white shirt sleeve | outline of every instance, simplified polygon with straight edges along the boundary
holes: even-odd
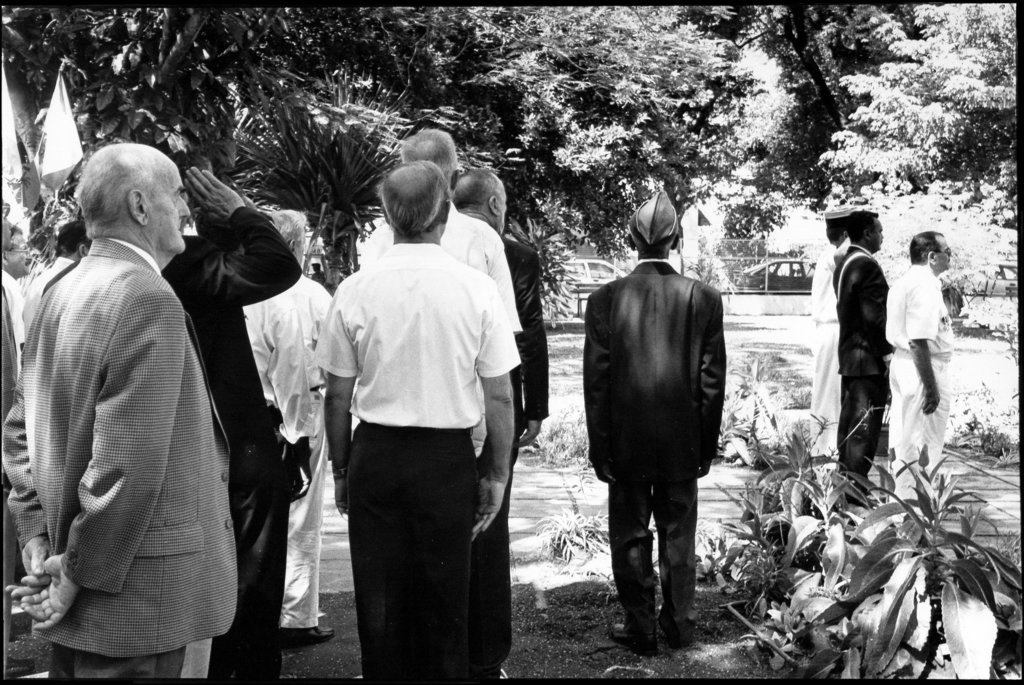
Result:
[[[508,317],[502,314],[503,306],[496,289],[491,289],[490,302],[484,311],[480,353],[477,358],[476,367],[477,373],[480,377],[493,378],[507,373],[520,364],[518,350]]]
[[[487,272],[497,286],[502,306],[508,317],[513,333],[517,333],[523,330],[518,317],[514,292],[510,271],[504,250],[504,244],[499,235],[494,230],[487,230],[484,247],[487,264]]]
[[[340,377],[355,377],[359,375],[357,352],[355,341],[349,337],[342,312],[345,289],[343,283],[339,288],[324,319],[320,338],[317,344],[315,356],[317,365],[325,371]]]

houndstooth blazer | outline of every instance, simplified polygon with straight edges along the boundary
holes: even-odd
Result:
[[[36,535],[47,533],[55,554],[64,553],[65,569],[82,588],[64,620],[39,634],[56,644],[113,657],[153,655],[226,632],[233,619],[236,601],[236,572],[232,525],[229,511],[227,446],[216,422],[201,363],[187,329],[185,313],[169,285],[138,253],[115,241],[99,238],[77,268],[70,271],[46,293],[31,327],[13,409],[4,426],[4,450],[13,491],[9,501],[22,545]]]

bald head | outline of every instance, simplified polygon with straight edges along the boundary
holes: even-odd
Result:
[[[438,129],[423,129],[402,142],[400,149],[401,162],[406,163],[420,161],[432,162],[439,167],[446,181],[451,182],[458,166],[456,148],[452,137],[447,133]]]
[[[169,158],[158,150],[149,146],[130,143],[121,143],[106,146],[97,151],[84,167],[77,191],[77,198],[81,208],[89,238],[102,237],[115,228],[118,224],[130,219],[128,208],[129,193],[133,190],[148,191],[157,184],[170,182],[172,177],[177,177],[177,169]]]
[[[396,235],[406,239],[415,239],[446,222],[450,192],[448,182],[441,169],[431,161],[417,161],[401,165],[388,174],[381,186],[380,193],[382,203],[387,220]]]
[[[506,207],[506,194],[503,183],[494,172],[488,169],[472,169],[459,177],[453,196],[453,203],[458,211],[486,222],[499,233],[503,232]]]
[[[183,230],[190,217],[185,191],[177,167],[165,154],[150,146],[128,143],[107,145],[95,153],[85,166],[78,186],[77,195],[89,239],[116,238],[130,243],[149,253],[161,269],[176,255],[184,250]]]

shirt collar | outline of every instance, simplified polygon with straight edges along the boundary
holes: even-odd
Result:
[[[131,249],[144,258],[147,263],[159,274],[160,270],[156,260],[146,251],[135,245],[120,239],[114,238],[109,238],[114,242],[118,243]]]
[[[657,262],[663,263],[670,264],[669,260],[666,257],[665,259],[659,258],[646,258],[638,260],[637,264]]]
[[[447,254],[440,246],[434,243],[398,243],[393,245],[381,256],[392,257],[416,257],[420,258],[427,257],[436,257]]]
[[[915,274],[916,277],[920,279],[926,279],[935,281],[937,283],[941,283],[939,277],[935,275],[931,268],[926,264],[912,264],[910,268],[910,273]]]

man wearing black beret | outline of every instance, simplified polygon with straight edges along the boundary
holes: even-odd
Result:
[[[629,222],[630,236],[640,259],[632,274],[603,286],[590,295],[585,317],[584,388],[590,459],[599,479],[609,484],[609,530],[614,581],[625,613],[625,623],[612,626],[610,638],[644,656],[657,654],[654,579],[652,563],[653,537],[649,527],[652,512],[656,523],[663,604],[657,619],[669,647],[674,649],[693,643],[696,616],[692,606],[695,593],[695,538],[697,515],[697,479],[707,474],[717,449],[723,407],[726,366],[722,298],[717,290],[677,273],[667,262],[668,253],[679,244],[679,226],[676,213],[665,193],[661,191],[638,209]]]

